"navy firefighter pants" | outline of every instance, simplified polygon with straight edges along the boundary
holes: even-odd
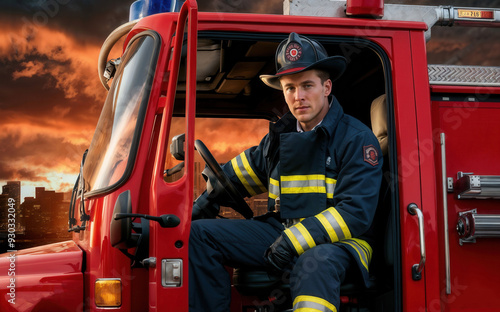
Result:
[[[192,221],[189,250],[190,255],[189,270],[190,312],[228,312],[230,307],[231,289],[230,291],[231,280],[225,266],[235,267],[242,266],[265,267],[264,254],[266,250],[284,230],[283,225],[276,219],[270,218],[264,221],[248,220],[211,219]],[[291,294],[294,299],[294,309],[310,307],[322,311],[336,311],[339,307],[339,288],[352,261],[349,253],[339,244],[323,244],[310,249],[296,259],[290,275]]]

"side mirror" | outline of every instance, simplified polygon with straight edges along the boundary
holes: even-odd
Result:
[[[185,153],[184,148],[185,138],[185,134],[181,134],[172,138],[172,142],[170,148],[171,153],[173,157],[177,160],[182,161],[185,159]]]
[[[131,218],[125,218],[116,220],[115,217],[117,214],[121,214],[125,213],[130,214],[132,210],[130,190],[127,190],[119,195],[114,208],[113,217],[110,223],[110,242],[112,247],[120,249],[126,249],[131,248],[137,246],[137,242],[139,237],[140,236],[136,234],[132,234],[132,222]]]

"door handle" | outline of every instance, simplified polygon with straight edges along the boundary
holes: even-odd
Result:
[[[408,212],[412,215],[417,215],[419,227],[420,247],[420,251],[421,257],[419,263],[412,266],[412,276],[413,280],[417,281],[421,279],[422,277],[421,273],[425,264],[426,258],[425,244],[424,227],[424,221],[422,212],[415,203],[412,203],[407,206]]]

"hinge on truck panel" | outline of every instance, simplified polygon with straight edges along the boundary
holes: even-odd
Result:
[[[447,190],[449,193],[453,193],[454,189],[453,184],[453,178],[451,177],[447,177]]]

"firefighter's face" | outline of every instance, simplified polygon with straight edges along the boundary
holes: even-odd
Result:
[[[332,81],[329,79],[322,83],[320,78],[315,70],[309,70],[300,73],[283,76],[280,80],[283,89],[285,100],[291,112],[299,122],[304,131],[309,131],[321,121],[326,115],[329,109],[328,96],[332,88]]]

